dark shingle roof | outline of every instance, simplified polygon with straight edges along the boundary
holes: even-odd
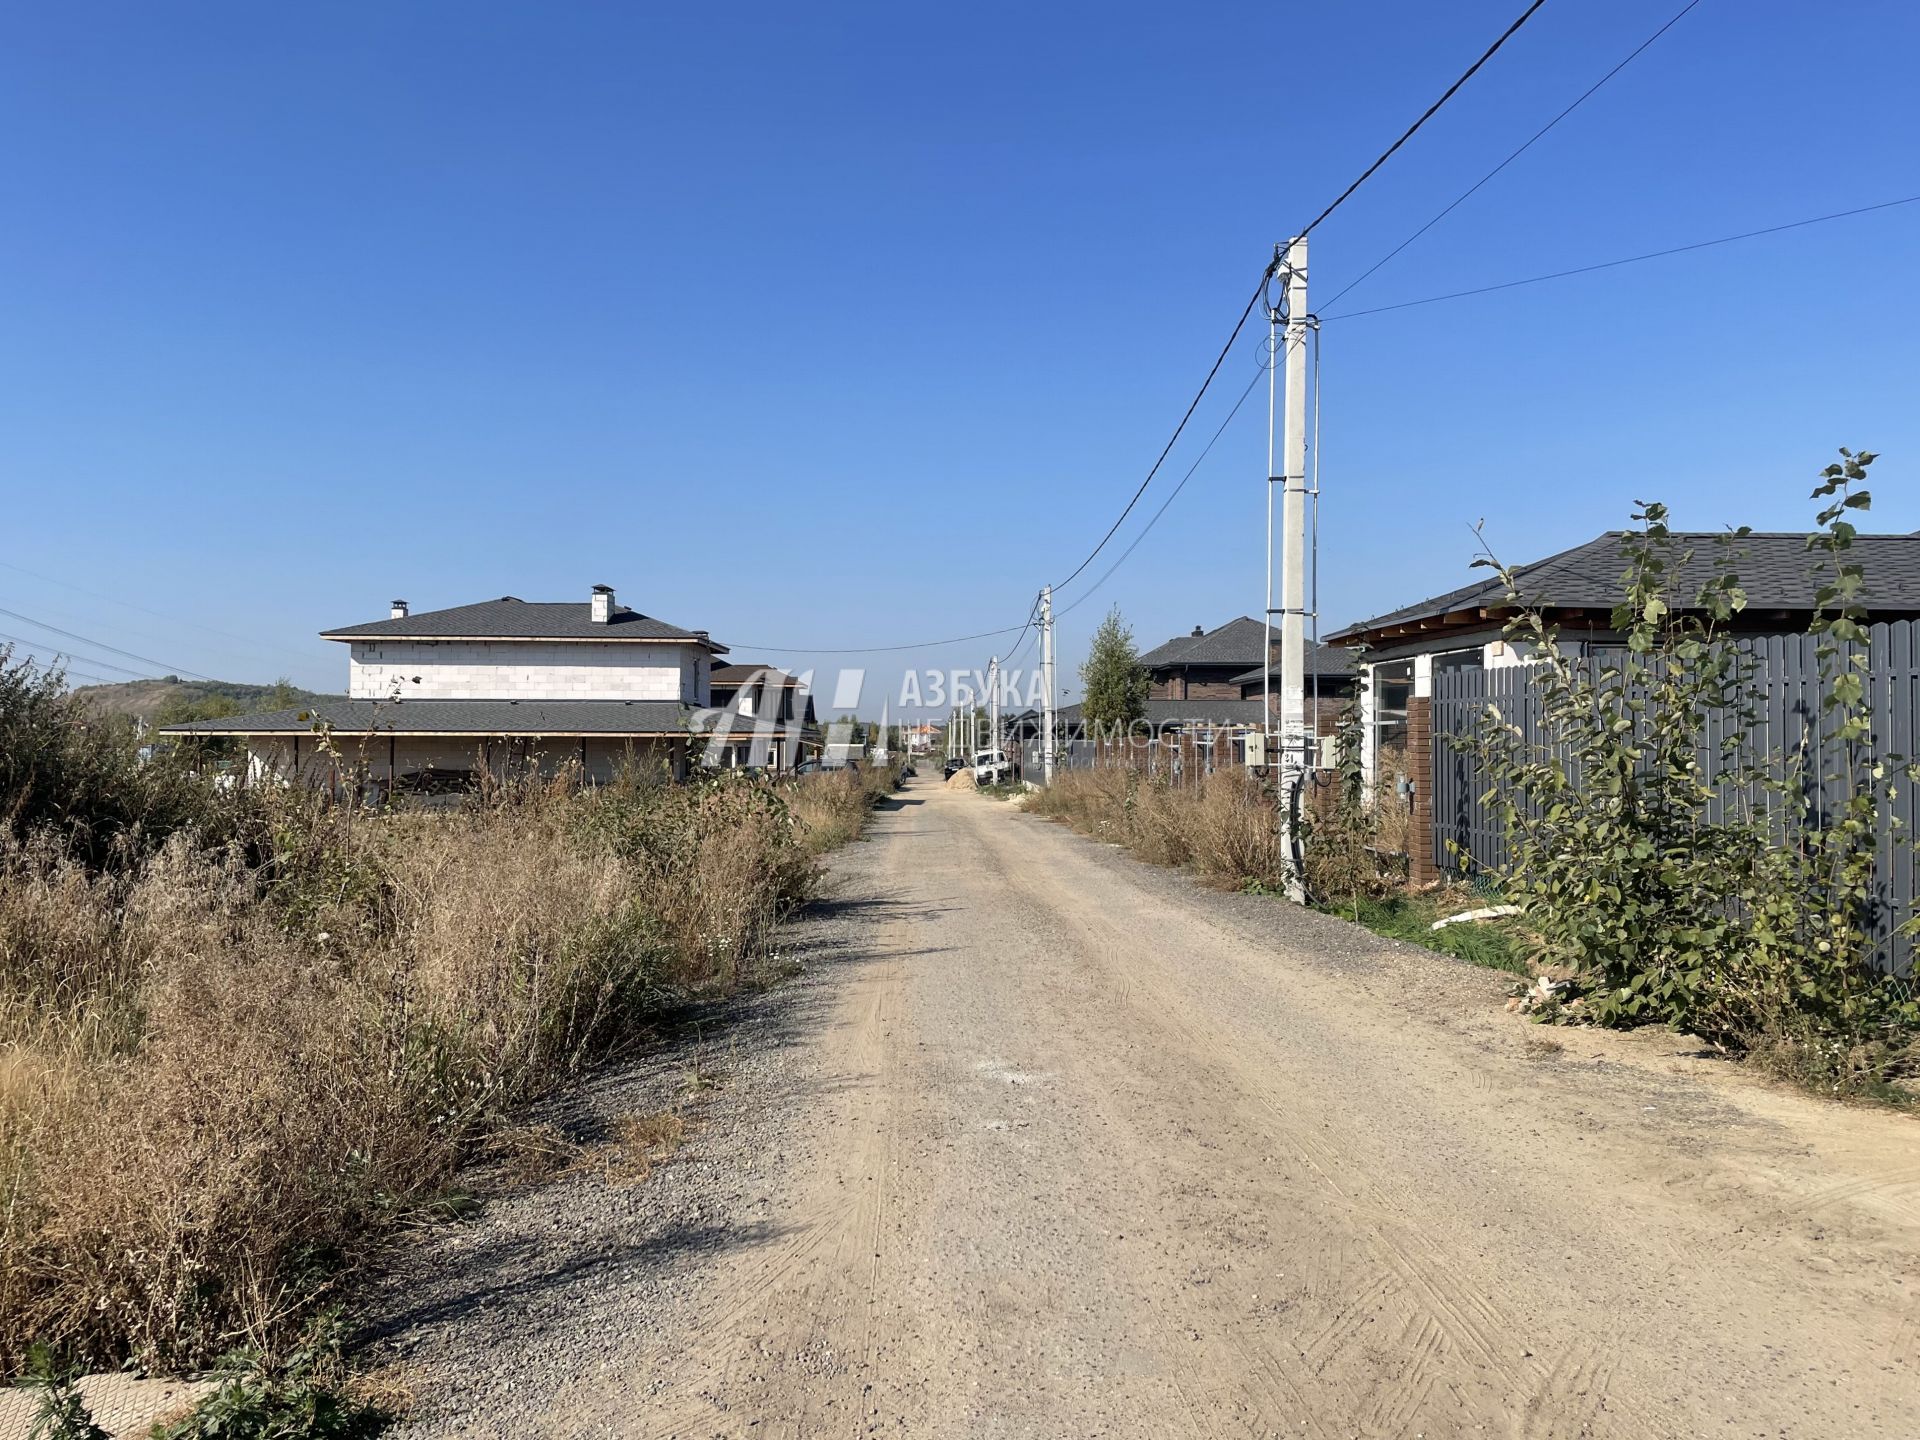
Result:
[[[608,623],[594,623],[589,602],[527,602],[508,596],[493,600],[322,631],[323,639],[379,638],[475,638],[661,640],[697,640],[712,645],[701,632],[689,631],[625,607],[615,607]],[[711,646],[722,653],[724,646]]]
[[[1257,667],[1262,661],[1267,629],[1259,620],[1244,616],[1236,618],[1198,636],[1177,637],[1141,656],[1141,663],[1150,669],[1182,665],[1200,665]]]
[[[1550,607],[1608,610],[1621,599],[1621,578],[1627,563],[1621,547],[1625,534],[1617,530],[1514,571],[1524,601]],[[1750,610],[1810,610],[1818,582],[1814,568],[1819,556],[1807,553],[1804,534],[1761,532],[1733,541],[1735,565]],[[1865,568],[1865,604],[1875,612],[1920,612],[1920,535],[1862,535],[1855,539],[1850,559]],[[1486,579],[1350,626],[1331,637],[1336,641],[1462,609],[1505,606],[1509,603],[1500,577],[1489,573]],[[1675,554],[1691,550],[1690,559],[1675,565],[1666,585],[1671,595],[1689,600],[1722,567],[1721,543],[1729,538],[1719,532],[1674,532]]]
[[[1306,653],[1307,662],[1306,673],[1327,676],[1339,676],[1351,673],[1354,657],[1351,651],[1325,645],[1315,646],[1309,643]],[[1233,677],[1229,683],[1250,684],[1259,682],[1264,674],[1258,665],[1244,673]],[[1281,668],[1277,664],[1269,668],[1275,679],[1281,679]]]
[[[312,733],[317,725],[326,725],[339,734],[608,735],[661,735],[685,733],[696,707],[675,701],[564,700],[555,701],[466,700],[337,700],[304,708],[273,711],[162,727],[161,734],[288,735]]]
[[[747,663],[718,666],[711,671],[710,682],[713,686],[727,687],[747,684],[758,677],[765,677],[764,683],[784,688],[797,686],[802,683],[799,678],[767,665]]]

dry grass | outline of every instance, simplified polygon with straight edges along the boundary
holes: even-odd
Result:
[[[1272,796],[1258,778],[1243,770],[1220,771],[1198,784],[1175,785],[1119,767],[1070,771],[1028,797],[1028,811],[1062,820],[1085,834],[1122,845],[1151,863],[1190,868],[1210,884],[1231,889],[1278,889],[1285,883]],[[1379,897],[1399,887],[1399,879],[1380,857],[1386,849],[1380,815],[1391,825],[1397,810],[1381,805],[1349,817],[1316,803],[1305,848],[1305,879],[1309,894],[1320,900],[1349,900],[1355,896]]]
[[[861,770],[841,769],[813,775],[787,783],[788,804],[801,827],[802,842],[814,853],[823,853],[860,838],[876,801],[892,791],[894,778],[890,770]]]
[[[539,1122],[508,1126],[487,1137],[482,1147],[484,1158],[496,1165],[507,1183],[518,1185],[536,1184],[564,1171],[578,1161],[581,1151],[579,1145],[550,1123]]]
[[[663,1006],[726,991],[755,970],[777,918],[811,891],[819,847],[856,831],[872,795],[728,780],[674,787],[645,780],[582,796],[551,786],[453,812],[380,814],[323,809],[300,797],[267,797],[246,842],[208,851],[185,829],[160,849],[84,866],[51,834],[0,843],[0,1367],[17,1370],[29,1342],[43,1341],[92,1366],[193,1367],[243,1343],[269,1351],[297,1331],[377,1232],[431,1201],[483,1143],[507,1170],[531,1179],[579,1161],[558,1133],[510,1128],[518,1106],[598,1058],[634,1045]],[[635,1179],[671,1151],[686,1122],[650,1116],[622,1129],[610,1171]]]
[[[583,1153],[571,1169],[589,1171],[613,1185],[634,1185],[647,1181],[655,1168],[676,1153],[690,1133],[691,1121],[676,1108],[648,1114],[623,1116],[616,1124],[613,1137],[603,1144]]]
[[[1028,798],[1028,811],[1060,819],[1091,836],[1125,846],[1143,860],[1173,866],[1190,866],[1210,883],[1234,889],[1277,885],[1280,879],[1278,846],[1271,802],[1251,776],[1239,771],[1209,777],[1202,785],[1175,787],[1118,767],[1067,772]]]

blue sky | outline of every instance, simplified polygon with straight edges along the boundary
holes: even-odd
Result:
[[[1360,5],[643,5],[15,6],[0,26],[0,517],[0,605],[186,671],[340,688],[345,657],[315,631],[379,616],[395,594],[423,609],[497,595],[567,599],[604,580],[629,604],[797,668],[831,658],[763,646],[876,646],[1020,623],[1039,584],[1072,570],[1146,472],[1269,255],[1401,131],[1521,8],[1517,0]],[[1321,600],[1327,628],[1462,583],[1478,518],[1504,557],[1526,560],[1622,523],[1636,497],[1667,499],[1681,525],[1801,528],[1810,478],[1840,444],[1880,449],[1874,529],[1920,529],[1919,205],[1547,285],[1336,323],[1332,315],[1919,194],[1920,91],[1910,83],[1920,16],[1910,5],[1706,0],[1581,110],[1339,305],[1324,308]],[[1654,31],[1682,0],[1555,0],[1313,238],[1313,294],[1328,299]],[[1265,409],[1256,396],[1133,558],[1060,627],[1069,667],[1107,603],[1118,603],[1145,643],[1260,608]],[[1251,338],[1117,545],[1126,544],[1256,370]],[[907,665],[982,667],[992,643],[867,659],[880,678]],[[0,618],[0,630],[146,667]]]

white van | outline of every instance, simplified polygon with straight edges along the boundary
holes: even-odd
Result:
[[[1007,782],[1012,776],[1012,767],[1004,752],[997,750],[985,750],[974,753],[972,763],[972,771],[977,784],[984,785]]]

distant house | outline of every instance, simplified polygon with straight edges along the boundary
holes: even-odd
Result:
[[[1447,841],[1486,860],[1497,842],[1482,815],[1481,785],[1443,738],[1468,728],[1494,689],[1514,691],[1506,706],[1527,696],[1501,680],[1529,662],[1528,650],[1505,639],[1505,626],[1518,610],[1498,576],[1490,577],[1349,626],[1329,638],[1334,644],[1363,648],[1365,761],[1370,774],[1400,781],[1412,798],[1414,878],[1429,879],[1450,865]],[[1673,555],[1690,555],[1664,579],[1669,601],[1679,612],[1722,567],[1721,545],[1729,542],[1747,605],[1726,629],[1780,651],[1779,672],[1767,683],[1784,686],[1801,650],[1821,580],[1800,533],[1754,534],[1731,543],[1724,533],[1674,533]],[[1557,627],[1561,649],[1604,659],[1624,643],[1611,626],[1611,609],[1621,600],[1625,532],[1613,531],[1513,571],[1521,599]],[[1861,535],[1848,558],[1864,567],[1869,623],[1920,619],[1920,535]],[[1911,693],[1907,694],[1895,728],[1913,724]],[[1782,703],[1780,725],[1793,723],[1794,706]]]
[[[253,775],[336,782],[348,768],[380,788],[456,788],[489,773],[497,778],[576,763],[588,779],[604,782],[627,762],[659,763],[682,775],[698,760],[696,717],[711,706],[712,663],[727,651],[703,630],[685,629],[616,603],[611,587],[597,586],[579,602],[527,602],[512,596],[415,614],[404,601],[393,601],[388,618],[321,632],[349,650],[348,697],[301,707],[161,727],[160,733],[179,737],[230,736],[244,741]]]
[[[711,705],[723,714],[709,719],[707,729],[714,739],[708,750],[711,763],[728,767],[751,766],[783,770],[792,769],[808,751],[819,749],[821,738],[811,690],[803,679],[766,665],[734,663],[715,668],[710,675]]]
[[[1148,721],[1161,730],[1188,725],[1260,725],[1260,704],[1270,675],[1276,713],[1281,682],[1279,667],[1280,633],[1245,615],[1208,630],[1200,626],[1140,656],[1149,673]],[[1316,734],[1331,734],[1341,707],[1355,693],[1351,654],[1342,649],[1308,644],[1306,686]]]
[[[1239,677],[1248,669],[1257,669],[1267,658],[1268,628],[1255,619],[1241,616],[1210,631],[1196,624],[1190,634],[1173,638],[1139,657],[1150,678],[1149,699],[1179,701],[1208,699],[1233,700],[1243,699]],[[1277,630],[1272,633],[1276,656],[1279,636]]]

